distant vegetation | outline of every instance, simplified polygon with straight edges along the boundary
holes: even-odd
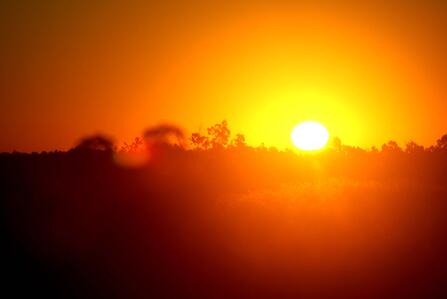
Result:
[[[148,143],[181,148],[185,150],[203,150],[232,148],[236,147],[243,148],[249,147],[246,143],[244,135],[239,133],[232,137],[227,121],[225,120],[208,128],[203,132],[194,132],[188,139],[182,129],[176,126],[168,124],[164,124],[150,128],[144,131],[143,137],[136,137],[132,144],[124,143],[118,150],[114,144],[113,140],[105,136],[99,135],[90,136],[81,140],[74,150],[90,149],[91,150],[98,150],[138,151],[145,147]],[[382,145],[379,150],[375,145],[370,149],[363,149],[359,147],[344,145],[339,137],[334,137],[324,151],[327,152],[341,152],[348,154],[363,152],[382,153],[405,153],[409,154],[427,152],[441,152],[447,150],[447,134],[445,134],[437,140],[435,144],[426,148],[410,140],[406,143],[403,149],[394,141],[390,141]],[[253,149],[263,150],[267,149],[263,145],[258,147],[250,147]],[[274,147],[270,147],[269,150],[274,151],[279,151]]]
[[[271,148],[248,146],[242,134],[233,134],[224,120],[202,132],[195,132],[188,137],[177,126],[163,125],[147,129],[141,137],[117,147],[111,139],[100,135],[85,138],[68,152],[18,153],[0,153],[1,218],[3,270],[6,275],[4,292],[12,292],[15,298],[28,297],[29,291],[34,297],[57,298],[382,298],[444,298],[447,261],[447,133],[428,149],[411,141],[402,148],[394,141],[368,150],[345,145],[336,137],[324,151],[314,154],[303,154]]]

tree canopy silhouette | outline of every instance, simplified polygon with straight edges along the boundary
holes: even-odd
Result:
[[[192,145],[194,149],[208,150],[209,149],[221,149],[226,148],[230,146],[237,147],[242,147],[246,146],[245,136],[239,133],[235,135],[235,137],[231,140],[231,132],[229,128],[228,123],[225,119],[223,121],[212,126],[206,129],[206,135],[198,132],[192,133],[190,140]]]
[[[185,135],[182,129],[174,125],[168,124],[163,124],[156,126],[152,127],[145,130],[143,135],[146,142],[153,144],[162,145],[171,145],[184,146],[185,142]]]
[[[105,136],[100,134],[96,134],[98,135],[89,136],[84,138],[79,142],[77,146],[74,147],[74,150],[83,151],[112,151],[114,148],[114,143],[111,138]]]
[[[438,138],[436,145],[437,143],[437,148],[443,150],[447,150],[447,134],[444,134],[439,140]]]

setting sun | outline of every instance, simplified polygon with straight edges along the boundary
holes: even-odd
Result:
[[[292,130],[291,137],[293,144],[298,148],[305,151],[318,150],[324,147],[327,143],[329,138],[329,134],[327,129],[321,124],[317,122],[311,121],[307,121],[299,124]]]
[[[447,0],[410,1],[288,0],[97,1],[79,0],[53,1],[0,1],[0,219],[2,270],[5,274],[1,290],[18,298],[28,298],[31,287],[34,297],[83,299],[93,297],[112,299],[177,298],[209,299],[246,298],[264,299],[391,298],[396,299],[447,298]]]

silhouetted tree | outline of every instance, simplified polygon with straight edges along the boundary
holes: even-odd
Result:
[[[436,145],[437,148],[443,150],[447,150],[447,134],[444,134],[441,138],[437,140]]]
[[[382,145],[382,153],[391,153],[395,154],[398,153],[402,153],[403,151],[395,141],[390,141],[387,143]]]
[[[245,147],[246,145],[245,136],[242,134],[236,134],[235,138],[231,142],[233,146],[238,147]]]
[[[337,152],[341,152],[342,150],[342,143],[340,138],[338,137],[333,137],[331,141],[330,148],[336,151]]]
[[[220,123],[218,123],[206,129],[208,134],[204,135],[198,132],[192,134],[190,140],[194,148],[203,150],[221,148],[225,148],[230,144],[230,140],[231,132],[225,119]],[[245,137],[241,134],[237,134],[235,138],[232,143],[236,142],[240,145],[245,144]]]
[[[192,144],[194,148],[206,150],[210,148],[211,146],[211,144],[207,136],[201,135],[200,133],[196,132],[197,133],[193,133],[190,138]]]
[[[151,144],[166,145],[175,145],[183,147],[184,146],[185,136],[183,130],[178,127],[174,125],[166,124],[162,124],[148,129],[144,131],[144,137],[145,141]]]
[[[220,123],[216,124],[213,126],[207,129],[208,135],[213,148],[223,147],[227,146],[230,139],[230,135],[231,133],[228,127],[228,124],[226,120],[224,120]]]
[[[406,145],[405,152],[409,154],[420,153],[424,152],[424,147],[420,145],[419,145],[413,141],[410,141],[406,143]]]
[[[99,134],[83,138],[79,143],[74,149],[75,150],[80,150],[84,151],[88,150],[97,151],[113,151],[114,147],[114,145],[113,141],[109,138]]]
[[[355,146],[342,145],[341,147],[342,151],[348,155],[354,155],[366,153],[367,152],[363,149],[359,147]]]
[[[121,147],[120,150],[122,152],[137,152],[143,149],[144,143],[143,139],[139,137],[136,137],[133,142],[129,144],[125,142]]]

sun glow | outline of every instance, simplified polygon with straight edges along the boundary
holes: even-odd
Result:
[[[307,151],[318,150],[324,147],[327,143],[329,139],[329,134],[327,129],[321,124],[317,122],[313,121],[306,121],[299,124],[292,130],[291,137],[293,144],[299,149]]]

